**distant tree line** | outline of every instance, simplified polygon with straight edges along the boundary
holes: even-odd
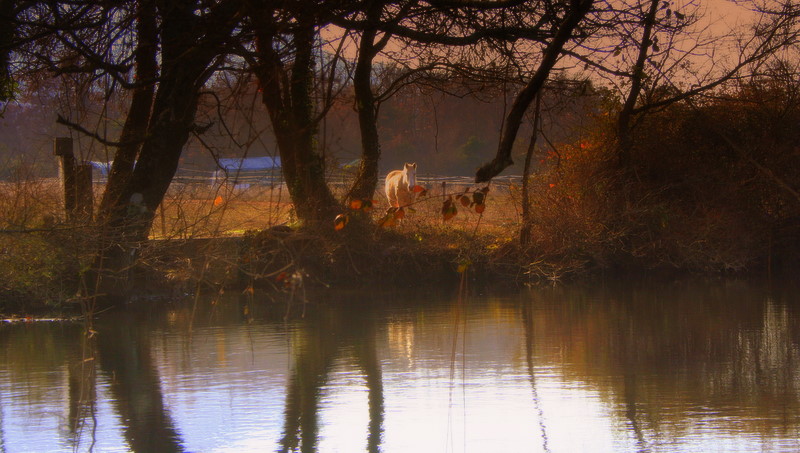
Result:
[[[401,167],[404,162],[420,161],[422,173],[458,176],[470,176],[491,155],[497,145],[503,114],[510,101],[500,90],[484,91],[478,96],[454,96],[417,86],[406,86],[382,104],[378,124],[382,139],[380,173]],[[217,168],[216,159],[227,157],[248,157],[277,154],[275,138],[262,104],[252,102],[257,93],[257,86],[231,87],[224,81],[217,81],[213,89],[217,96],[229,98],[224,108],[214,103],[200,103],[197,115],[198,122],[212,125],[200,136],[191,136],[181,156],[181,168],[211,171]],[[67,133],[64,126],[55,123],[56,114],[51,105],[41,104],[52,100],[20,95],[19,103],[9,103],[0,126],[0,161],[5,163],[0,178],[7,179],[18,167],[25,167],[38,176],[56,175],[56,162],[52,157],[52,137]],[[608,91],[595,87],[587,81],[564,80],[555,82],[543,92],[546,115],[542,130],[555,145],[577,141],[592,123],[591,117],[602,109]],[[319,145],[329,172],[360,159],[361,149],[358,119],[354,114],[352,86],[347,86],[334,102],[320,126]],[[86,122],[99,124],[107,135],[119,134],[122,125],[117,121],[97,115],[105,109],[116,111],[125,109],[126,99],[99,99],[87,105]],[[117,147],[99,143],[91,137],[76,135],[76,152],[82,160],[112,161]],[[515,144],[515,160],[522,161],[526,145],[519,141]],[[527,122],[521,127],[525,136],[530,135],[531,125]],[[454,81],[450,87],[459,88],[459,81]],[[516,167],[512,171],[518,175],[522,168]]]

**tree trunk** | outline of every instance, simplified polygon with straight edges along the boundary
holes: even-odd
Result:
[[[122,200],[121,195],[132,175],[135,162],[144,139],[147,134],[147,127],[150,117],[158,69],[156,57],[158,42],[155,5],[154,0],[139,0],[137,11],[137,47],[135,53],[135,80],[136,86],[133,90],[131,104],[119,140],[120,144],[115,154],[98,214],[98,225],[112,227],[108,223],[111,218],[121,219],[127,207],[127,200]]]
[[[652,30],[655,24],[655,17],[658,10],[659,0],[651,0],[649,11],[644,19],[642,39],[639,46],[637,59],[632,69],[631,80],[631,88],[619,114],[617,122],[618,154],[618,164],[620,168],[626,168],[630,165],[632,145],[630,135],[630,124],[633,116],[633,112],[641,92],[644,78],[644,67],[651,43]]]
[[[533,124],[533,130],[526,154],[522,177],[522,192],[521,196],[522,212],[522,219],[519,238],[521,247],[525,247],[530,243],[532,227],[531,209],[530,202],[530,178],[532,158],[536,145],[539,130],[541,99],[541,92],[536,97]]]
[[[380,19],[380,15],[383,9],[383,2],[372,2],[367,11],[367,22],[371,24],[365,28],[362,33],[358,57],[354,74],[353,82],[361,136],[362,156],[357,176],[349,193],[349,197],[355,199],[372,199],[378,183],[378,167],[381,154],[380,142],[377,124],[377,107],[371,83],[373,61],[378,52],[384,48],[388,40],[388,33],[376,44],[377,30],[374,26]]]
[[[316,36],[316,28],[313,16],[301,11],[292,29],[292,42],[294,46],[294,59],[290,71],[285,67],[273,44],[280,37],[272,12],[265,7],[251,9],[251,18],[255,28],[257,45],[256,50],[257,56],[254,69],[263,93],[262,100],[267,108],[276,138],[284,176],[297,216],[306,228],[314,230],[332,230],[334,217],[341,212],[341,205],[335,198],[325,180],[325,161],[316,148],[317,121],[314,115],[314,105],[312,93],[314,79],[313,64],[313,48]]]
[[[127,240],[138,242],[146,240],[149,234],[155,211],[160,204],[175,174],[182,151],[192,129],[200,90],[212,73],[209,69],[213,61],[220,53],[220,46],[227,40],[238,21],[237,6],[235,2],[222,3],[205,16],[203,27],[198,26],[194,2],[172,2],[157,10],[161,17],[161,74],[144,140],[129,180],[115,190],[116,203],[109,201],[110,205],[119,206],[109,217],[109,224],[122,226],[122,236]]]
[[[334,218],[340,210],[337,202],[325,180],[325,160],[318,151],[316,145],[317,131],[317,123],[314,117],[314,102],[312,98],[313,83],[315,79],[313,69],[313,47],[316,36],[315,26],[311,17],[300,16],[303,21],[294,35],[297,45],[293,70],[291,76],[291,104],[294,127],[295,151],[297,158],[295,162],[298,177],[288,186],[293,199],[301,202],[295,202],[295,209],[302,221],[314,228],[327,225],[332,228]]]
[[[149,15],[155,13],[160,19],[161,71],[154,99],[148,82],[156,78],[144,78],[134,95],[115,162],[103,200],[100,224],[104,244],[95,263],[97,293],[124,297],[129,278],[128,270],[133,263],[135,249],[148,238],[157,208],[161,203],[175,174],[183,148],[192,130],[200,90],[212,72],[209,68],[239,20],[235,3],[222,3],[206,15],[203,28],[198,25],[194,2],[170,2],[166,5],[158,3],[158,9],[147,3],[140,4],[139,31],[145,37],[136,53],[137,71],[141,70],[143,78],[158,71],[152,53],[156,47],[154,24]],[[152,114],[149,108],[152,99]]]

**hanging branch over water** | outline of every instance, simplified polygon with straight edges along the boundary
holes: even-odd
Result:
[[[513,163],[511,156],[512,149],[523,117],[529,106],[546,81],[551,71],[561,54],[561,50],[568,40],[573,37],[573,32],[592,7],[593,0],[572,0],[568,11],[555,36],[545,49],[541,63],[529,82],[517,96],[506,119],[506,123],[495,158],[478,169],[476,173],[475,183],[488,182]]]

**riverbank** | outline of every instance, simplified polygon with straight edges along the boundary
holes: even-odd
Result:
[[[756,263],[751,267],[734,271],[722,269],[704,272],[618,255],[619,261],[596,260],[589,254],[549,254],[531,247],[523,248],[510,229],[492,228],[467,230],[445,225],[424,227],[410,222],[392,229],[377,228],[366,233],[324,237],[285,227],[252,231],[237,237],[152,240],[139,250],[136,265],[128,275],[131,280],[121,292],[130,301],[163,300],[230,291],[252,292],[257,290],[286,295],[305,288],[332,288],[407,287],[411,285],[430,285],[457,286],[463,276],[474,286],[515,286],[564,283],[597,279],[640,278],[646,276],[673,278],[684,276],[713,276],[762,277],[768,273],[786,271],[786,267],[774,268]],[[93,285],[80,270],[85,268],[89,253],[84,244],[67,238],[71,233],[63,232],[59,235],[30,233],[22,241],[6,242],[1,262],[5,278],[0,292],[0,313],[1,317],[43,315],[71,316],[84,310],[106,295],[92,291]]]

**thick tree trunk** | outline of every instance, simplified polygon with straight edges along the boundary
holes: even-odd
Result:
[[[118,200],[107,213],[107,221],[100,226],[103,245],[95,264],[97,273],[105,276],[95,281],[97,293],[123,297],[130,281],[129,270],[135,259],[135,249],[147,240],[155,215],[156,209],[162,201],[175,173],[182,150],[188,138],[195,110],[198,94],[184,79],[176,80],[162,80],[155,101],[152,120],[148,129],[148,135],[132,173],[116,195]],[[173,111],[184,113],[173,115]]]
[[[361,36],[359,52],[353,79],[355,97],[360,129],[362,149],[362,156],[357,175],[349,194],[349,198],[358,199],[371,199],[376,189],[378,181],[378,170],[381,151],[377,122],[377,108],[371,82],[373,61],[375,57],[385,46],[388,41],[388,34],[384,34],[383,38],[376,43],[377,31],[375,26],[380,20],[380,16],[383,9],[383,2],[371,2],[367,12],[367,20],[371,25],[364,29]]]
[[[117,172],[111,175],[103,202],[100,229],[104,244],[95,263],[95,271],[103,278],[98,278],[96,291],[101,294],[123,295],[136,248],[148,239],[156,210],[161,203],[175,174],[183,148],[192,130],[200,91],[212,72],[209,68],[238,22],[237,3],[223,3],[204,17],[205,23],[199,28],[194,1],[158,3],[158,9],[143,3],[140,8],[140,33],[147,37],[155,38],[152,20],[147,16],[155,12],[160,19],[161,70],[154,99],[147,82],[156,78],[139,80],[143,85],[137,89],[125,127],[118,156],[114,162]],[[136,55],[137,70],[143,70],[143,78],[156,72],[152,53],[157,40],[143,41]],[[104,278],[106,274],[116,278]],[[152,99],[152,114],[149,108]]]
[[[128,237],[128,206],[130,197],[128,189],[133,173],[135,163],[143,143],[148,134],[148,127],[158,74],[157,54],[158,50],[158,35],[156,19],[156,9],[154,0],[140,0],[137,6],[137,47],[134,54],[135,62],[135,87],[132,94],[131,102],[119,140],[120,144],[115,154],[97,216],[96,223],[100,242],[89,283],[93,286],[93,293],[115,295],[127,293],[129,272],[134,256],[129,252],[136,242]]]
[[[298,14],[293,29],[294,58],[290,71],[285,67],[273,45],[278,36],[272,12],[261,5],[254,5],[250,12],[257,38],[257,58],[254,69],[263,93],[262,100],[267,108],[276,138],[282,163],[282,169],[297,216],[304,226],[313,230],[332,230],[334,217],[341,212],[341,205],[335,198],[325,180],[325,161],[316,148],[317,125],[312,94],[314,77],[313,68],[313,48],[316,35],[316,29],[313,17],[306,14]]]
[[[211,74],[209,68],[212,62],[220,53],[220,45],[225,42],[238,22],[237,5],[233,3],[225,3],[205,16],[203,27],[199,27],[194,2],[173,2],[160,6],[158,12],[161,17],[161,74],[146,132],[139,155],[129,179],[114,189],[109,205],[118,207],[110,211],[108,223],[121,226],[125,240],[140,242],[147,239],[156,209],[160,204],[175,174],[182,151],[192,129],[200,90]],[[146,109],[147,99],[142,95],[140,114]],[[136,117],[135,129],[141,127],[142,117]],[[132,152],[126,150],[123,159],[130,159]],[[145,64],[150,65],[152,61],[147,60]],[[150,56],[142,56],[145,61]],[[120,164],[127,166],[130,162]]]
[[[122,199],[121,194],[131,178],[137,156],[146,135],[155,89],[156,78],[158,74],[157,57],[158,36],[157,32],[155,4],[153,0],[140,0],[137,9],[137,36],[138,42],[135,54],[135,81],[137,85],[133,90],[130,107],[119,139],[120,145],[117,150],[109,173],[108,180],[100,206],[97,220],[100,227],[112,227],[109,223],[111,218],[122,219],[127,208],[127,200]]]
[[[314,105],[312,94],[314,78],[313,65],[313,46],[316,36],[315,26],[310,17],[306,18],[306,23],[301,23],[294,35],[297,45],[294,64],[292,71],[290,88],[292,101],[293,130],[296,144],[295,152],[297,156],[295,166],[298,177],[289,186],[298,216],[311,227],[326,226],[332,228],[334,218],[341,209],[325,180],[325,161],[316,148],[317,125],[314,115]]]
[[[125,224],[126,236],[135,243],[147,240],[156,210],[161,203],[176,171],[181,153],[188,138],[192,126],[198,95],[194,89],[181,89],[180,82],[171,82],[177,86],[169,88],[163,86],[168,82],[161,81],[164,91],[160,88],[155,100],[154,119],[149,126],[149,136],[144,145],[129,182],[121,193],[121,199],[127,201],[128,210]]]

